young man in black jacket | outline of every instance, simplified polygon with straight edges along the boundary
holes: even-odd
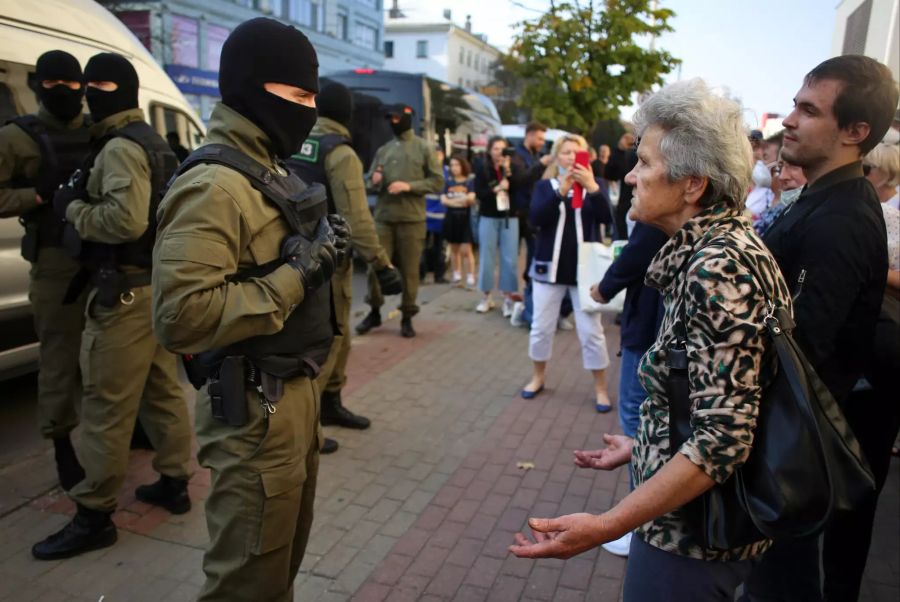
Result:
[[[864,177],[861,158],[881,140],[890,125],[898,100],[898,89],[887,67],[868,57],[847,55],[826,60],[806,75],[790,115],[784,121],[784,144],[782,152],[785,160],[802,167],[808,183],[798,200],[774,224],[763,239],[775,256],[794,297],[795,339],[840,404],[846,404],[870,357],[887,274],[886,226],[875,190]],[[818,567],[818,539],[776,543],[753,573],[746,587],[749,600],[822,600]],[[869,536],[859,537],[861,529],[870,534],[874,503],[864,528],[857,523],[853,539],[836,534],[846,517],[837,515],[826,533],[824,549],[825,599],[855,600],[868,548]],[[859,438],[868,425],[850,423]],[[856,580],[856,594],[848,593],[847,582]],[[872,414],[866,421],[880,421],[884,417]]]

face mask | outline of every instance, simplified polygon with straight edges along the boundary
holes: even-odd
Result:
[[[391,128],[395,136],[399,136],[405,132],[411,129],[412,125],[412,115],[407,113],[402,113],[397,124],[391,121]]]
[[[753,168],[752,177],[755,186],[758,187],[771,188],[771,175],[770,171],[763,162],[757,161]]]
[[[558,166],[558,175],[559,179],[561,179],[565,177],[568,172],[568,170],[562,166]]]
[[[261,88],[246,89],[238,107],[233,107],[258,126],[269,138],[272,150],[276,156],[286,159],[296,152],[300,145],[308,136],[316,122],[317,116],[316,109],[286,100]]]
[[[86,100],[91,113],[92,120],[97,123],[112,115],[138,107],[138,89],[139,85],[137,73],[129,61],[123,56],[111,53],[103,53],[91,58],[85,68],[85,80],[91,82],[113,82],[117,84],[117,88],[112,91],[104,91],[98,88],[88,86],[85,95]]]
[[[43,107],[53,115],[62,121],[67,122],[72,120],[81,113],[83,108],[82,101],[84,90],[83,86],[74,91],[65,85],[59,84],[48,89],[41,86],[38,90],[38,97]]]
[[[780,198],[780,203],[786,206],[788,206],[795,202],[802,192],[803,188],[799,187],[794,189],[782,191]]]

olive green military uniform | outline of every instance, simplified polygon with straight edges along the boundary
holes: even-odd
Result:
[[[85,293],[71,304],[62,304],[67,288],[79,265],[60,248],[43,246],[30,270],[29,297],[33,311],[35,328],[40,344],[40,370],[38,376],[38,414],[41,433],[46,438],[54,439],[68,435],[78,423],[77,413],[81,398],[81,376],[79,370],[79,350],[84,321]],[[41,152],[33,138],[14,123],[0,128],[0,217],[20,216],[37,208],[36,191],[34,187],[14,187],[17,181],[35,181],[41,164]],[[70,122],[64,123],[42,108],[36,116],[50,129],[81,128],[83,119],[80,115]],[[53,199],[41,199],[47,204]]]
[[[203,564],[207,579],[200,598],[204,600],[291,600],[292,584],[302,560],[311,525],[319,456],[319,393],[314,381],[299,376],[284,383],[284,394],[271,415],[261,406],[258,392],[248,388],[249,423],[236,429],[212,417],[209,396],[205,387],[198,395],[195,415],[201,465],[212,470],[212,486],[205,504],[210,543]],[[266,264],[279,258],[281,241],[292,231],[277,207],[265,199],[242,174],[222,165],[198,165],[177,178],[160,206],[158,238],[154,251],[154,329],[167,348],[180,353],[199,353],[251,337],[278,333],[293,310],[303,301],[304,291],[296,270],[286,264],[261,277],[236,282],[231,278],[238,270]],[[232,146],[273,171],[284,174],[268,152],[266,135],[250,121],[220,102],[214,109],[209,125],[208,142]]]
[[[350,146],[343,144],[334,148],[325,158],[324,166],[335,209],[350,225],[352,249],[374,270],[379,270],[390,265],[390,258],[380,245],[366,195],[361,161]],[[336,337],[327,361],[322,368],[318,381],[320,388],[328,392],[339,392],[346,382],[346,367],[351,346],[350,325],[350,313],[352,302],[352,259],[348,256],[336,270],[331,282],[336,320],[341,336]],[[319,136],[336,133],[349,139],[350,135],[346,127],[337,121],[320,116],[310,135]]]
[[[436,156],[427,142],[415,135],[412,130],[408,130],[378,149],[366,177],[367,186],[378,195],[374,214],[377,232],[381,245],[389,256],[393,258],[402,278],[403,290],[400,309],[404,317],[414,316],[419,310],[416,301],[419,283],[419,266],[426,236],[426,215],[424,194],[439,193],[444,185],[442,171]],[[379,308],[384,302],[375,274],[370,268],[368,303],[374,308]],[[395,181],[408,182],[410,191],[398,194],[388,194],[388,186]],[[382,179],[378,187],[372,184],[371,175],[380,168],[382,172]]]
[[[82,403],[82,437],[78,451],[87,476],[68,493],[75,501],[91,510],[112,511],[126,474],[131,434],[139,411],[142,423],[156,451],[153,466],[161,474],[180,480],[189,479],[190,425],[182,389],[177,379],[176,357],[164,349],[155,338],[152,330],[150,285],[132,287],[133,300],[124,299],[111,309],[96,303],[96,288],[88,294],[86,324],[81,343],[81,365],[84,393]],[[68,206],[66,216],[84,240],[114,244],[137,240],[147,227],[151,191],[149,162],[143,149],[133,141],[118,137],[106,143],[94,161],[87,184],[88,201],[76,200]],[[92,126],[91,135],[95,140],[144,116],[139,108],[115,114]],[[136,278],[141,268],[126,266],[122,269]]]

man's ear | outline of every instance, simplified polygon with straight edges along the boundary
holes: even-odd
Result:
[[[854,122],[841,129],[839,137],[842,144],[849,146],[859,146],[867,139],[871,132],[870,125],[866,122]]]
[[[698,205],[706,190],[709,184],[708,178],[704,176],[703,177],[693,175],[686,178],[684,193],[685,200],[689,204],[693,204]]]

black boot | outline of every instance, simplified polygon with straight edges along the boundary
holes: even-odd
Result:
[[[339,447],[338,441],[326,437],[320,450],[320,454],[324,455],[333,453],[337,451]]]
[[[368,315],[355,327],[357,333],[361,335],[365,334],[375,327],[379,327],[382,323],[379,308],[372,307]]]
[[[55,455],[55,460],[60,484],[64,490],[68,491],[75,485],[85,478],[85,473],[76,455],[70,439],[69,435],[53,439]]]
[[[135,490],[135,497],[142,502],[162,507],[173,514],[185,514],[191,509],[191,502],[187,490],[187,480],[176,479],[162,474],[159,480],[152,484],[139,486]]]
[[[117,539],[116,527],[110,519],[111,513],[88,509],[78,504],[77,513],[73,519],[61,530],[51,535],[32,547],[32,554],[36,559],[45,560],[52,560],[72,557],[89,551],[103,548],[113,545]]]
[[[401,321],[401,336],[408,338],[416,337],[416,333],[412,325],[411,317],[403,317]]]
[[[371,422],[368,418],[355,414],[344,407],[342,403],[340,391],[334,392],[327,391],[322,393],[321,400],[321,404],[320,421],[323,426],[341,426],[347,428],[357,429],[361,430],[369,428]]]

